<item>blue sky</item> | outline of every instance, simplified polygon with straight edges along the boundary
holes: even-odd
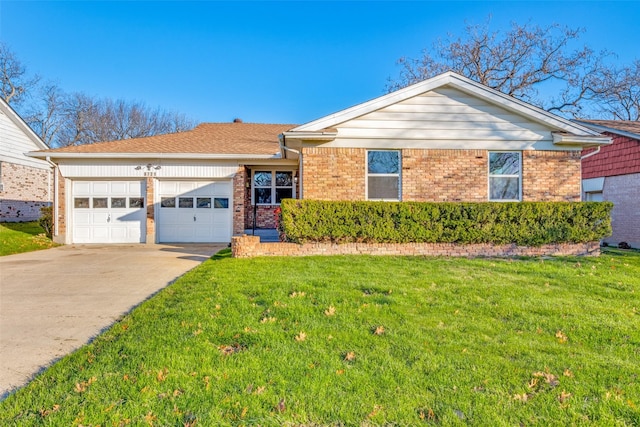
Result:
[[[512,21],[544,25],[557,23],[587,30],[579,41],[596,49],[608,49],[618,54],[618,62],[629,63],[640,56],[638,44],[638,23],[640,19],[640,1],[602,2],[557,1],[467,2],[463,1],[357,2],[243,2],[95,1],[47,2],[0,0],[0,39],[11,47],[31,71],[56,82],[66,91],[80,91],[91,95],[142,101],[151,106],[184,113],[199,122],[227,122],[238,116],[246,122],[303,123],[384,94],[387,79],[398,76],[397,59],[403,56],[416,57],[437,39],[462,33],[465,23],[482,23],[491,15],[491,30],[507,28]]]

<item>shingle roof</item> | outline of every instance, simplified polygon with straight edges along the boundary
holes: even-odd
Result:
[[[123,140],[67,147],[48,150],[45,153],[161,153],[216,154],[269,155],[279,153],[278,135],[287,130],[297,126],[292,124],[223,123],[202,123],[192,130],[183,132]]]
[[[640,136],[640,121],[633,121],[611,120],[592,120],[578,119],[577,122],[588,124],[592,124],[601,127],[611,129],[615,134],[615,130],[616,130]]]

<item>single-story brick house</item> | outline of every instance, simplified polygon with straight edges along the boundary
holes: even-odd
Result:
[[[606,243],[617,246],[620,242],[625,242],[635,248],[640,248],[640,122],[634,121],[588,120],[575,121],[612,138],[613,143],[598,150],[590,149],[583,152],[582,171],[583,199],[597,201],[605,200],[613,202],[614,206],[611,215],[613,233],[610,237],[603,239]]]
[[[40,207],[49,206],[53,199],[52,191],[53,183],[52,165],[44,159],[29,157],[25,153],[37,150],[47,150],[47,146],[42,140],[8,104],[0,97],[0,222],[19,222],[37,220],[40,216]]]
[[[114,242],[226,242],[255,224],[259,227],[275,227],[274,212],[282,198],[349,200],[428,201],[580,201],[581,149],[610,143],[611,138],[486,87],[454,73],[449,72],[300,126],[283,124],[207,123],[182,133],[56,149],[31,154],[39,158],[49,157],[57,166],[59,195],[55,208],[57,239],[69,243]]]

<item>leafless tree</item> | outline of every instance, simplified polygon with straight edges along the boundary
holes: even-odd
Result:
[[[87,144],[104,141],[120,140],[150,136],[160,134],[185,131],[194,127],[195,123],[184,115],[159,109],[152,109],[140,102],[128,102],[124,100],[101,99],[93,98],[81,93],[76,93],[67,96],[61,112],[62,124],[54,142],[54,146],[63,146]]]
[[[552,112],[568,115],[579,115],[584,105],[602,95],[608,89],[604,86],[607,69],[604,60],[609,56],[609,52],[595,52],[587,46],[574,50],[570,49],[584,30],[564,27],[556,24],[543,27],[535,25],[512,23],[511,28],[504,32],[490,31],[488,22],[481,25],[467,25],[463,36],[455,38],[451,35],[445,40],[439,40],[429,49],[424,49],[420,58],[401,58],[398,62],[401,68],[399,78],[388,81],[387,90],[392,91],[434,76],[449,69],[497,90]],[[541,96],[541,90],[554,90],[555,97]]]
[[[636,60],[633,64],[611,72],[608,77],[607,85],[609,89],[600,98],[599,107],[603,118],[607,119],[636,121],[640,121],[640,60]]]
[[[5,43],[0,42],[0,77],[1,81],[0,88],[0,96],[8,103],[14,105],[20,104],[24,99],[27,94],[37,86],[40,79],[37,75],[31,76],[27,73],[27,69]]]

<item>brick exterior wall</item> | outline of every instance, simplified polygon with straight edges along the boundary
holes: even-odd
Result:
[[[523,151],[523,201],[581,201],[581,151]]]
[[[312,147],[303,149],[303,178],[304,192],[303,197],[307,199],[324,200],[365,200],[365,170],[366,150],[354,148],[333,148]]]
[[[513,245],[472,244],[466,245],[447,243],[436,244],[430,243],[378,244],[352,243],[347,244],[317,243],[298,244],[292,243],[261,243],[259,236],[245,236],[232,237],[232,256],[236,258],[246,258],[258,256],[302,256],[325,255],[376,255],[409,256],[442,256],[465,257],[500,257],[523,256],[568,256],[583,255],[596,256],[600,255],[599,242],[593,242],[577,244],[557,244],[534,247],[519,246]]]
[[[239,235],[244,233],[245,223],[245,213],[250,204],[250,199],[247,200],[247,196],[250,192],[250,188],[246,188],[247,178],[250,175],[247,168],[243,165],[239,165],[237,172],[233,179],[233,207],[234,211],[232,215],[233,229],[232,231],[233,235]]]
[[[487,164],[487,150],[434,150],[412,149],[410,150],[402,150],[402,201],[441,202],[454,202],[458,201],[473,202],[488,201]],[[366,157],[366,152],[361,155]]]
[[[626,242],[631,246],[635,248],[640,248],[640,173],[606,177],[603,190],[603,199],[614,202],[614,207],[611,214],[612,226],[613,232],[611,236],[603,240],[608,244],[616,246],[621,242]]]
[[[152,177],[147,177],[145,180],[145,186],[146,192],[145,196],[146,202],[146,234],[145,243],[156,243],[155,212],[155,208],[154,191],[156,179]]]
[[[58,188],[57,201],[56,201],[58,208],[57,227],[58,235],[54,236],[54,240],[58,243],[64,243],[66,231],[66,224],[67,226],[66,217],[66,189],[65,178],[61,174],[58,168],[58,179],[57,177]]]
[[[488,150],[445,150],[403,149],[402,154],[402,201],[469,202],[488,201]],[[365,181],[366,149],[313,147],[303,149],[304,199],[327,200],[366,200]],[[522,151],[522,184],[524,201],[580,201],[581,176],[579,151]]]
[[[613,140],[611,145],[601,147],[601,149],[599,153],[587,158],[582,161],[582,175],[583,179],[621,175],[625,174],[640,173],[640,140],[607,132],[603,135],[611,136]],[[583,152],[584,155],[591,152],[595,149],[588,149]]]
[[[30,167],[12,163],[4,162],[0,165],[0,182],[4,185],[0,195],[0,222],[32,221],[40,218],[40,208],[50,205],[53,194],[52,190],[53,178],[50,170]]]

